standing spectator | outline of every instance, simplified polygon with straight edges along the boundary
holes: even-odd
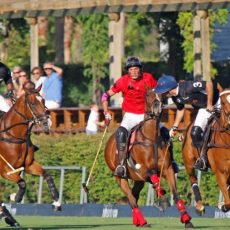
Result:
[[[12,76],[12,80],[15,91],[17,91],[19,87],[19,75],[22,70],[23,69],[19,66],[15,66],[14,68],[13,66]]]
[[[62,77],[63,72],[62,68],[58,67],[54,65],[50,62],[46,62],[43,66],[46,76],[46,78],[44,82],[43,92],[43,96],[45,99],[45,104],[48,109],[53,109],[58,108],[61,106],[62,96],[62,86],[63,88]]]
[[[98,125],[100,125],[99,118],[99,108],[97,104],[93,103],[91,106],[91,109],[89,117],[87,123],[86,129],[86,133],[87,135],[96,134],[98,130]]]
[[[43,95],[43,92],[44,82],[46,78],[44,75],[43,69],[41,67],[37,66],[33,68],[31,72],[33,76],[33,79],[35,83],[35,88],[38,88],[42,83],[42,87],[40,91],[40,94]]]
[[[21,70],[23,71],[20,71],[19,76],[19,86],[17,90],[15,88],[15,94],[17,98],[18,98],[25,93],[23,87],[24,83],[28,82],[29,80],[29,76],[25,70]]]

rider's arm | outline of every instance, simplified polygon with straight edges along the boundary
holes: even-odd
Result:
[[[63,69],[57,66],[53,65],[52,68],[57,74],[60,78],[63,74]]]
[[[206,84],[207,102],[207,109],[208,111],[212,111],[213,109],[212,100],[213,102],[213,85],[212,81],[207,81]]]
[[[176,114],[176,118],[175,118],[173,127],[177,127],[177,129],[184,115],[185,109],[184,108],[180,110],[177,109]]]
[[[109,97],[113,96],[115,93],[116,92],[114,92],[110,89],[104,93],[103,94],[101,100],[104,112],[105,113],[109,112],[108,111],[108,101]]]

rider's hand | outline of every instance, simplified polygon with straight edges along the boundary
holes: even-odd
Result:
[[[112,120],[112,117],[110,112],[104,112],[105,120],[105,125],[108,126],[109,125],[111,120]]]
[[[13,90],[9,90],[5,95],[5,98],[10,98],[8,99],[14,98],[14,91]]]
[[[175,137],[178,131],[178,127],[174,126],[169,130],[169,135],[171,138]]]
[[[209,112],[213,112],[214,110],[213,106],[211,105],[207,105],[206,111],[207,110]]]

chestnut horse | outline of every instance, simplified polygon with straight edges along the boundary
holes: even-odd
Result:
[[[127,172],[128,178],[134,181],[133,189],[130,187],[127,179],[122,178],[115,176],[117,182],[124,193],[127,197],[132,210],[133,224],[137,226],[146,226],[147,222],[138,206],[138,201],[140,192],[144,186],[144,182],[150,182],[160,198],[164,197],[165,191],[160,186],[160,182],[161,176],[167,180],[170,190],[173,195],[174,200],[181,215],[181,222],[185,224],[185,227],[193,227],[192,223],[190,222],[191,218],[188,214],[182,201],[177,193],[175,176],[170,159],[170,155],[168,149],[169,145],[160,137],[159,119],[162,111],[161,102],[152,89],[146,89],[145,110],[145,114],[144,121],[134,128],[135,140],[131,144],[127,158]],[[115,134],[112,134],[106,143],[105,152],[105,161],[113,174],[119,162],[116,145]]]
[[[219,204],[218,207],[224,212],[230,211],[230,199],[229,195],[230,181],[230,130],[230,90],[225,90],[220,93],[221,107],[220,112],[213,114],[212,119],[209,123],[209,132],[205,133],[204,137],[207,147],[207,154],[210,167],[214,173],[218,184],[220,189],[223,194],[224,200],[224,204]],[[196,210],[199,215],[203,214],[205,210],[202,199],[200,191],[198,186],[197,177],[193,166],[198,157],[197,149],[193,147],[191,138],[190,134],[192,126],[192,123],[186,132],[185,137],[183,144],[182,151],[183,159],[186,170],[189,176],[189,178],[195,198],[196,204]]]
[[[0,175],[4,178],[18,184],[19,189],[17,193],[11,195],[11,199],[16,202],[21,202],[21,201],[26,190],[26,183],[20,175],[21,170],[26,173],[44,177],[47,182],[53,198],[55,202],[53,203],[55,210],[61,210],[61,205],[59,201],[59,194],[54,183],[53,179],[42,167],[39,162],[34,159],[34,147],[31,142],[30,137],[32,128],[35,123],[41,126],[45,132],[49,132],[49,117],[43,99],[39,94],[40,88],[36,89],[34,83],[28,81],[24,86],[25,94],[18,98],[8,112],[3,115],[0,120]]]

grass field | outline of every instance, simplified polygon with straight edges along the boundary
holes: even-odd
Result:
[[[62,230],[66,229],[69,230],[73,229],[92,230],[130,230],[137,229],[132,223],[132,218],[111,218],[89,217],[43,217],[33,216],[27,217],[17,216],[17,219],[20,223],[22,227],[17,229],[30,230],[34,230],[53,229]],[[230,229],[230,219],[224,219],[202,218],[193,218],[192,222],[195,228],[200,230],[215,229],[213,230],[224,229]],[[148,223],[152,225],[149,229],[159,230],[168,229],[172,230],[177,229],[184,229],[184,225],[180,223],[179,218],[147,218]],[[13,229],[6,226],[3,220],[0,223],[0,229]]]

